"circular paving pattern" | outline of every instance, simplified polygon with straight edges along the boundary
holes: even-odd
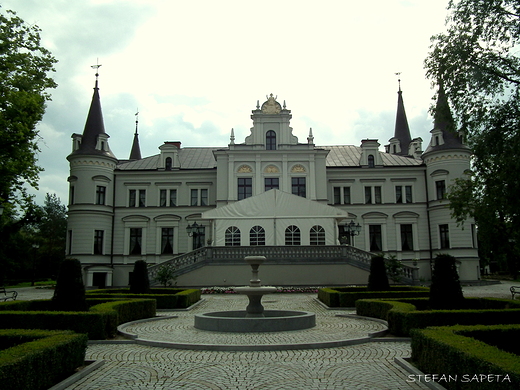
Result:
[[[165,316],[174,315],[178,318],[155,319],[151,321],[131,323],[121,326],[120,330],[125,334],[133,335],[138,343],[166,347],[186,349],[233,350],[271,350],[321,348],[335,347],[360,343],[368,341],[369,334],[386,330],[386,326],[376,321],[361,318],[345,317],[338,317],[337,315],[354,314],[350,311],[328,310],[315,300],[315,294],[303,295],[280,294],[271,296],[262,302],[266,309],[291,310],[307,311],[316,313],[316,327],[303,330],[280,332],[246,333],[215,332],[196,329],[194,325],[194,315],[217,310],[236,310],[247,304],[247,299],[241,299],[235,296],[217,295],[204,295],[204,301],[196,307],[189,311],[170,312],[160,313]]]

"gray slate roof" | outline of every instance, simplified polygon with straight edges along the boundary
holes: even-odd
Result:
[[[181,169],[212,169],[216,167],[216,162],[213,153],[214,150],[223,149],[220,147],[188,147],[180,149],[179,154]],[[353,145],[336,145],[332,146],[320,146],[316,148],[330,150],[326,160],[326,167],[359,167],[361,156],[361,148]],[[159,154],[134,161],[121,163],[118,167],[119,170],[156,170],[159,163]],[[381,155],[384,166],[389,166],[393,167],[400,166],[418,166],[422,164],[422,160],[382,152]]]

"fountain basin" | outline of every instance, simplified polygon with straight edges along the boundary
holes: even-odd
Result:
[[[282,310],[263,310],[263,317],[247,317],[247,311],[231,311],[213,312],[195,315],[194,327],[198,329],[211,331],[247,333],[254,332],[275,332],[308,329],[316,325],[315,314],[310,312]]]

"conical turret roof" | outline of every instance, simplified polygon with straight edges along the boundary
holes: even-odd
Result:
[[[96,80],[92,99],[87,118],[79,147],[71,154],[96,155],[103,155],[109,157],[116,158],[108,146],[108,142],[104,151],[96,148],[98,141],[98,137],[102,135],[108,136],[105,131],[100,99],[98,84],[98,80]]]
[[[395,125],[394,138],[398,139],[400,144],[401,152],[395,154],[408,156],[409,146],[412,140],[404,106],[401,88],[399,86],[398,96],[398,100]]]

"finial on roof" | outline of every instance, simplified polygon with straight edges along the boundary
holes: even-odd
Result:
[[[313,134],[312,131],[312,126],[309,131],[309,135],[307,139],[309,144],[312,144],[314,140]]]
[[[137,108],[135,115],[136,120],[135,121],[136,126],[135,127],[135,133],[137,136],[138,132],[138,118],[139,112]]]
[[[232,127],[231,131],[230,140],[230,144],[233,145],[234,145],[235,137],[234,133],[234,129]]]
[[[96,77],[95,84],[95,88],[98,88],[99,69],[99,68],[103,65],[99,64],[99,59],[97,59],[96,65],[93,65],[90,67],[96,70],[95,77]]]
[[[283,109],[286,109],[286,103],[284,99],[283,105]]]
[[[401,92],[401,80],[400,78],[401,72],[396,72],[395,75],[398,76],[398,87],[399,87],[398,91]]]
[[[259,100],[257,100],[257,102],[256,109],[260,109]]]

